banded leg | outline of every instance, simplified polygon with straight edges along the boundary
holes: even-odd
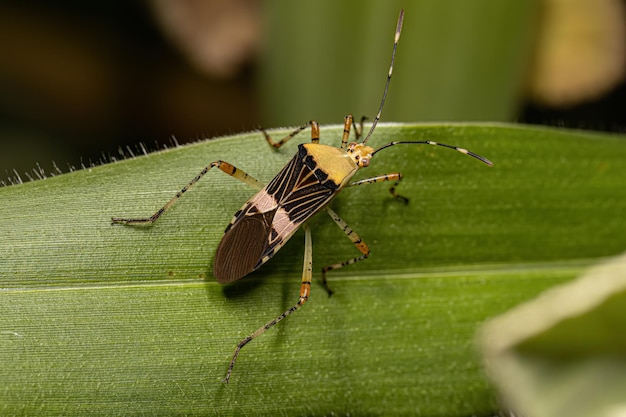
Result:
[[[353,123],[353,126],[355,130],[356,141],[358,142],[360,139],[362,135],[364,127],[364,123],[367,119],[367,117],[366,116],[362,116],[359,122],[359,124],[358,129],[355,123]]]
[[[319,129],[319,125],[316,121],[312,120],[296,129],[292,132],[277,142],[273,140],[269,134],[265,130],[261,128],[260,129],[268,143],[275,148],[279,148],[309,126],[311,127],[311,143],[319,143],[320,133]]]
[[[381,182],[390,181],[395,181],[395,183],[391,186],[389,190],[393,197],[407,204],[410,201],[405,197],[396,193],[396,189],[403,177],[402,173],[390,173],[361,180],[350,183],[348,187]]]
[[[267,330],[272,327],[297,310],[308,300],[311,288],[312,272],[312,247],[311,232],[308,225],[304,223],[305,241],[304,262],[299,299],[297,303],[282,314],[255,331],[255,332],[240,341],[236,348],[228,368],[227,373],[222,382],[228,383],[237,358],[242,348],[251,341],[262,334]]]
[[[227,162],[219,160],[213,162],[207,166],[159,210],[149,217],[145,218],[122,218],[114,217],[111,219],[113,224],[152,224],[184,194],[194,185],[211,169],[216,167],[225,173],[237,179],[258,190],[262,189],[264,185],[262,183],[246,173]]]
[[[341,144],[341,148],[342,150],[346,150],[349,140],[350,132],[353,125],[354,123],[352,114],[348,114],[344,119],[344,125]],[[358,136],[358,132],[357,135]],[[357,138],[358,141],[358,137]]]
[[[351,128],[354,128],[356,141],[358,142],[360,138],[363,131],[364,121],[367,119],[364,115],[361,119],[358,127],[357,127],[352,115],[348,114],[344,119],[344,125],[342,137],[341,148],[342,150],[346,150],[348,145]]]
[[[362,254],[361,256],[353,258],[343,262],[325,266],[322,270],[322,284],[330,297],[333,293],[327,285],[326,274],[328,271],[344,267],[366,259],[370,255],[370,250],[366,243],[362,241],[362,240],[354,230],[332,210],[326,206],[326,210],[332,219],[353,243]]]

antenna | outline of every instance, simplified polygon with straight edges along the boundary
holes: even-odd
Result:
[[[475,158],[479,160],[489,166],[493,166],[492,162],[486,158],[481,156],[466,149],[433,141],[394,141],[384,145],[372,152],[372,156],[378,152],[386,148],[400,144],[424,144],[444,147],[452,149],[464,154]]]
[[[363,141],[363,144],[368,143],[367,142],[374,131],[377,124],[380,119],[387,94],[393,70],[394,63],[396,52],[397,47],[402,29],[403,20],[404,14],[404,10],[401,10],[398,19],[397,23],[397,27],[395,33],[392,56],[386,83],[385,86],[380,106],[377,114],[367,135]]]

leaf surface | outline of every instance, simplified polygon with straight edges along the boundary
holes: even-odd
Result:
[[[212,277],[212,257],[227,223],[254,191],[219,171],[209,173],[152,227],[111,226],[110,217],[151,215],[212,160],[224,159],[266,183],[295,152],[296,140],[279,150],[269,149],[258,132],[222,138],[24,184],[0,189],[0,318],[0,410],[5,414],[225,414],[302,415],[355,414],[452,416],[492,414],[499,407],[474,348],[474,333],[482,322],[554,285],[572,279],[590,264],[623,251],[626,241],[626,165],[626,142],[619,136],[511,125],[381,125],[371,142],[376,147],[392,140],[433,140],[465,147],[494,161],[492,169],[455,151],[429,146],[396,146],[379,153],[359,178],[397,171],[406,175],[397,192],[410,198],[408,206],[392,198],[385,183],[346,189],[333,201],[333,207],[372,248],[370,259],[328,275],[334,295],[330,299],[315,282],[309,304],[243,349],[229,385],[221,383],[236,342],[296,303],[302,266],[303,234],[299,232],[274,258],[254,274],[230,286],[219,286]],[[359,253],[323,212],[312,220],[315,279],[322,266],[354,257]],[[322,143],[339,144],[340,126],[322,128]]]

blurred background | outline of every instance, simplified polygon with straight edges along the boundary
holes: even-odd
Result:
[[[374,116],[379,104],[390,59],[396,20],[401,7],[407,14],[383,121],[409,122],[434,121],[496,121],[541,124],[619,132],[625,131],[626,0],[297,0],[152,0],[119,2],[66,0],[0,0],[0,183],[8,184],[108,161],[178,143],[250,130],[259,125],[266,127],[296,126],[313,118],[321,123],[341,123],[345,114]]]

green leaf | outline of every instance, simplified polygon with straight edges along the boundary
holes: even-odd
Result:
[[[489,415],[499,408],[473,347],[474,333],[482,322],[558,283],[568,281],[597,259],[623,252],[626,241],[625,141],[619,136],[509,125],[381,125],[371,141],[374,147],[392,140],[433,140],[465,147],[494,161],[492,168],[451,150],[430,146],[400,145],[378,153],[361,178],[400,170],[406,176],[397,191],[412,199],[407,206],[391,198],[386,183],[346,189],[333,202],[333,207],[372,248],[370,259],[328,275],[335,294],[329,299],[319,284],[314,284],[310,301],[298,312],[242,349],[229,386],[221,383],[236,342],[297,302],[302,264],[303,236],[300,231],[271,261],[249,277],[231,286],[219,286],[212,277],[212,257],[226,224],[254,191],[220,172],[211,172],[151,227],[111,226],[110,216],[144,216],[153,213],[212,160],[224,159],[266,183],[295,152],[296,140],[279,150],[269,149],[258,132],[217,139],[42,180],[0,189],[0,298],[0,408],[3,414],[79,415],[90,414],[232,414],[297,415],[362,414],[450,416]],[[321,266],[355,257],[359,253],[323,212],[312,220],[315,279]],[[341,126],[322,128],[322,143],[338,144]]]
[[[338,114],[352,112],[357,117],[374,114],[379,103],[390,61],[396,21],[400,8],[405,10],[404,26],[397,52],[393,78],[385,110],[385,120],[453,121],[510,121],[516,119],[523,85],[526,81],[533,46],[536,41],[540,2],[536,0],[510,0],[503,2],[488,0],[389,1],[361,0],[305,0],[296,2],[268,1],[266,10],[266,40],[260,64],[260,84],[263,102],[260,112],[266,126],[279,126],[314,119],[322,123],[334,123]]]
[[[543,417],[568,415],[572,417],[599,416],[619,416],[626,410],[626,338],[623,331],[626,323],[626,255],[622,256],[593,269],[577,280],[546,292],[540,297],[488,322],[483,329],[482,341],[489,370],[503,396],[516,415]]]

